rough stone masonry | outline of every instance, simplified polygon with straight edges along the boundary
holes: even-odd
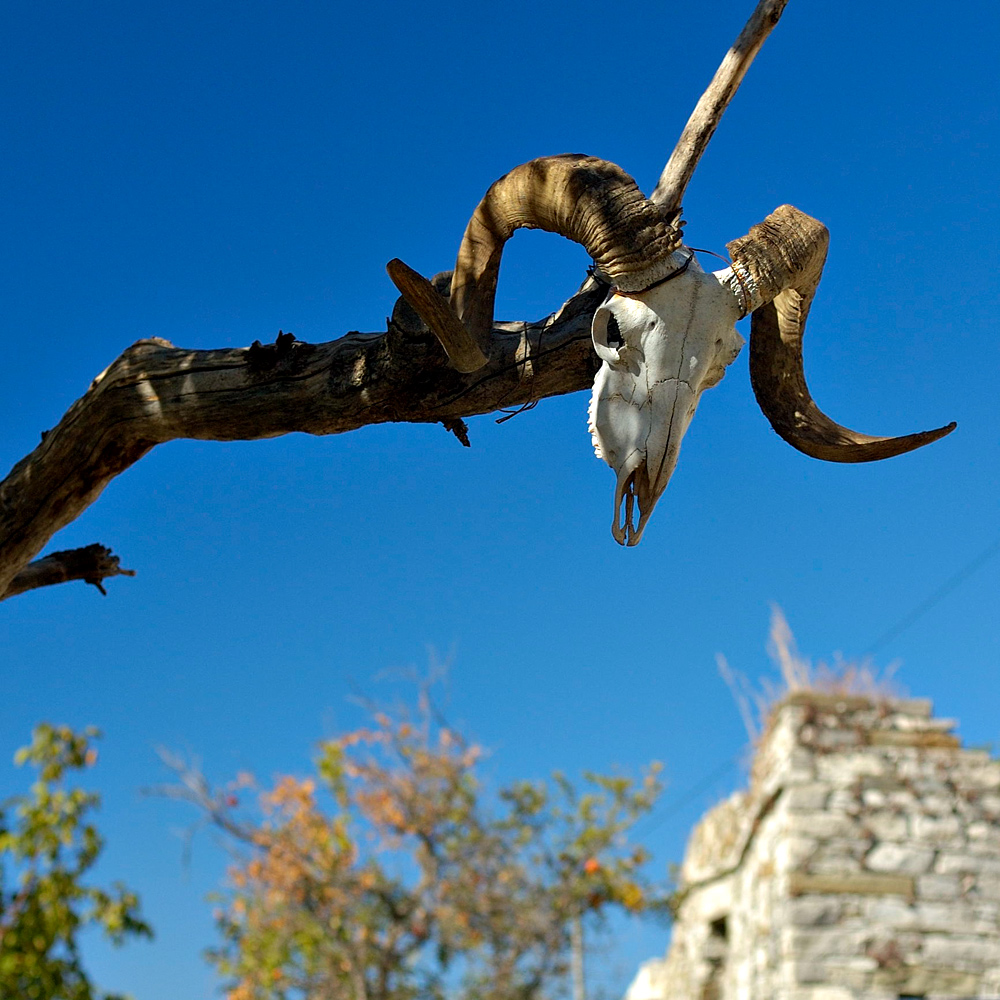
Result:
[[[753,761],[749,786],[712,809],[693,830],[682,867],[676,920],[667,957],[643,964],[625,1000],[895,1000],[899,998],[1000,998],[1000,763],[986,751],[962,748],[952,720],[933,718],[928,700],[878,700],[862,696],[796,691],[777,704]]]

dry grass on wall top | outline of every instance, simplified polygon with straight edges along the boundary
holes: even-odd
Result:
[[[767,652],[778,673],[778,678],[761,677],[755,686],[742,671],[732,668],[722,653],[716,653],[717,666],[734,699],[751,742],[757,746],[768,729],[776,707],[791,693],[805,691],[827,694],[860,696],[881,702],[904,698],[907,694],[893,677],[900,664],[896,661],[883,668],[878,668],[868,659],[858,661],[846,660],[836,653],[832,663],[820,661],[815,664],[800,653],[787,620],[779,606],[773,603]]]

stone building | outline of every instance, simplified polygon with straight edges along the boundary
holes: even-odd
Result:
[[[983,750],[963,749],[950,720],[932,718],[929,700],[877,701],[866,697],[799,691],[789,694],[775,709],[752,764],[749,786],[712,809],[693,830],[682,867],[677,916],[667,957],[643,964],[625,1000],[896,1000],[900,998],[1000,998],[1000,762]]]

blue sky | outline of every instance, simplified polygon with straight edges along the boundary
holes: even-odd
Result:
[[[0,606],[0,795],[23,788],[26,777],[5,763],[40,719],[100,726],[106,734],[94,782],[104,796],[105,874],[137,887],[159,938],[115,953],[93,942],[88,959],[101,984],[147,1000],[208,999],[217,986],[199,953],[215,939],[205,895],[218,883],[224,859],[207,836],[184,872],[177,832],[192,818],[177,805],[139,795],[164,777],[153,751],[158,744],[199,754],[209,774],[303,772],[316,740],[358,720],[351,693],[380,694],[386,669],[427,665],[430,648],[451,662],[449,715],[493,751],[491,767],[500,779],[665,762],[669,787],[648,839],[660,866],[679,859],[690,823],[740,779],[735,768],[677,807],[678,796],[737,754],[746,737],[713,662],[717,650],[754,677],[763,672],[769,601],[781,603],[806,652],[858,656],[998,537],[997,189],[996,3],[885,0],[852,19],[841,3],[791,0],[703,159],[685,203],[689,241],[718,251],[784,201],[828,224],[832,248],[805,342],[812,394],[832,417],[867,434],[901,434],[959,421],[951,437],[911,455],[863,467],[823,464],[796,453],[772,432],[751,397],[745,354],[701,403],[672,482],[637,549],[621,550],[609,535],[614,477],[591,453],[584,393],[550,400],[498,426],[490,416],[470,420],[471,450],[436,426],[379,426],[343,436],[229,444],[175,442],[152,451],[52,542],[58,549],[98,541],[114,548],[139,576],[110,582],[107,599],[80,583],[33,593]],[[287,329],[312,342],[381,327],[396,297],[383,265],[395,255],[427,274],[450,266],[469,213],[495,177],[534,156],[575,150],[616,160],[650,191],[685,119],[752,6],[509,2],[503,5],[251,3],[39,3],[10,10],[1,41],[4,358],[0,374],[0,462],[11,466],[126,345],[156,335],[188,348],[245,345]],[[930,696],[974,744],[998,739],[997,559],[993,559],[878,652],[914,695]],[[520,233],[508,247],[497,297],[500,318],[540,318],[572,293],[587,262],[582,250],[550,234]],[[612,982],[624,987],[637,961],[666,947],[665,931],[630,928],[606,961]]]

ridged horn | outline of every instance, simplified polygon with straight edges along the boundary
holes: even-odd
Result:
[[[899,437],[874,437],[858,433],[834,422],[817,407],[808,390],[803,369],[802,342],[807,315],[822,273],[830,235],[824,225],[790,205],[782,205],[743,237],[726,245],[733,262],[734,280],[731,285],[742,294],[746,312],[752,312],[750,346],[750,372],[755,398],[776,432],[793,447],[815,458],[837,462],[868,462],[887,458],[927,445],[953,431],[955,422],[938,429]]]
[[[534,228],[554,232],[585,246],[601,276],[624,291],[640,291],[666,276],[673,268],[669,257],[681,245],[681,232],[662,211],[644,197],[633,179],[614,163],[581,154],[566,154],[536,159],[515,168],[492,185],[470,219],[459,250],[451,287],[450,307],[446,306],[427,280],[395,258],[386,268],[398,289],[442,343],[456,369],[470,372],[486,363],[492,329],[495,294],[503,246],[518,228]]]

